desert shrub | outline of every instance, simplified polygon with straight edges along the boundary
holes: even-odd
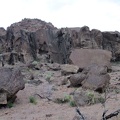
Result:
[[[75,107],[76,106],[75,102],[72,97],[71,95],[66,95],[62,98],[57,98],[55,101],[55,102],[60,104],[63,103],[61,104],[66,103],[70,103],[68,104],[72,107]]]
[[[34,96],[30,96],[29,98],[29,102],[35,104],[36,106],[37,103],[36,98]]]
[[[88,103],[89,105],[98,103],[102,103],[106,100],[101,96],[103,95],[97,94],[93,91],[88,91],[86,95],[87,95],[88,99]]]
[[[7,105],[8,108],[10,108],[14,107],[14,104],[12,102],[8,102]]]
[[[45,76],[46,81],[50,82],[50,80],[53,75],[50,71],[49,73],[46,73]]]
[[[76,104],[74,100],[70,100],[69,103],[71,107],[76,107]]]

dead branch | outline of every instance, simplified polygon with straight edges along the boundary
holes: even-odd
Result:
[[[103,114],[103,116],[102,120],[106,120],[116,116],[120,113],[120,109],[118,109],[118,110],[106,116],[104,115],[107,113],[107,109]]]
[[[78,108],[76,108],[76,111],[80,117],[80,120],[85,120],[84,116],[82,114]]]

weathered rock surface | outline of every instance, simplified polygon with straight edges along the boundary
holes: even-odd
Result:
[[[23,56],[25,60],[25,61],[29,61],[29,59],[32,60],[30,59],[36,60],[37,58],[37,54],[39,54],[43,52],[48,52],[48,48],[47,44],[48,44],[50,37],[49,39],[50,33],[49,35],[50,30],[51,30],[55,29],[53,25],[51,23],[47,23],[41,20],[35,19],[25,19],[15,24],[12,24],[7,30],[7,39],[8,43],[11,43],[10,46],[11,49],[17,51],[20,55],[20,52]],[[10,42],[14,41],[13,42],[13,43]]]
[[[14,101],[14,100],[16,97],[16,93],[20,90],[24,89],[25,85],[24,80],[23,82],[23,77],[20,71],[20,69],[16,68],[15,69],[9,68],[0,68],[0,104],[7,104],[8,101]]]
[[[78,72],[79,71],[79,67],[74,65],[64,64],[65,65],[61,65],[61,71],[62,75],[74,74]]]
[[[56,71],[61,69],[60,64],[56,63],[52,63],[54,64],[47,64],[48,67],[52,70]]]
[[[81,73],[77,73],[77,74],[70,75],[69,82],[70,80],[70,86],[77,87],[77,86],[81,86],[82,81],[86,78],[86,75]]]
[[[86,49],[84,48],[93,49],[102,49],[107,50],[111,52],[112,52],[112,60],[117,61],[119,61],[120,59],[119,55],[120,53],[120,49],[119,51],[120,45],[120,33],[118,31],[112,32],[101,32],[100,30],[94,29],[90,30],[88,26],[84,26],[82,27],[78,30],[69,28],[71,30],[69,30],[70,32],[73,45],[74,48],[82,48]]]
[[[89,89],[95,90],[101,92],[109,85],[110,77],[108,73],[107,72],[107,67],[105,66],[101,66],[93,64],[94,65],[91,65],[85,69],[84,69],[82,73],[86,74],[86,77],[82,83],[82,87]]]
[[[119,50],[120,46],[120,33],[116,31],[114,32],[102,32],[103,36],[103,49],[104,49],[108,50],[112,52],[112,57],[113,61],[119,61],[120,59],[120,48]]]
[[[55,62],[65,64],[70,63],[69,58],[71,51],[72,48],[81,48],[86,49],[84,48],[93,49],[103,49],[112,52],[112,60],[116,61],[120,61],[120,33],[116,31],[114,32],[101,32],[100,30],[94,29],[90,30],[88,26],[84,26],[80,28],[79,27],[73,28],[64,28],[58,29],[54,27],[51,23],[47,23],[41,20],[35,19],[23,19],[21,22],[15,23],[8,27],[7,30],[0,28],[0,53],[5,54],[3,53],[9,52],[10,56],[8,61],[6,63],[13,64],[18,61],[23,62],[29,62],[33,60],[37,60],[41,54],[48,53],[49,53],[50,57],[50,62]],[[4,61],[7,59],[3,57]]]
[[[111,57],[111,52],[99,49],[74,49],[71,54],[70,57],[71,60],[73,64],[78,66],[82,69],[87,67],[88,66],[92,64],[96,64],[104,66],[106,66],[110,69],[111,67],[110,62],[112,55]]]
[[[4,58],[6,57],[3,55],[2,56],[3,52],[5,52],[5,48],[6,42],[5,44],[6,34],[6,30],[4,28],[0,28],[0,63],[3,59]],[[3,56],[4,56],[4,57],[3,58]]]
[[[84,91],[77,91],[75,92],[73,97],[75,102],[77,106],[83,106],[88,104],[88,98]]]
[[[14,63],[19,61],[22,62],[29,62],[38,58],[38,54],[42,54],[48,52],[48,43],[51,38],[50,33],[55,29],[56,29],[51,23],[47,23],[41,20],[35,19],[23,19],[21,22],[15,23],[11,25],[11,26],[7,28],[7,31],[2,31],[4,30],[0,29],[0,40],[1,38],[1,34],[5,33],[6,32],[5,38],[3,38],[4,44],[2,41],[0,45],[5,47],[3,52],[9,52],[11,54],[9,60],[8,64],[14,64]],[[16,54],[13,54],[14,53]]]
[[[53,32],[53,37],[51,41],[49,46],[50,50],[50,55],[51,61],[56,62],[61,64],[65,64],[69,63],[69,58],[71,50],[72,44],[72,42],[69,31],[67,28],[63,28],[65,29],[61,28],[63,29],[57,30]]]
[[[73,96],[75,102],[77,106],[82,106],[94,104],[102,102],[101,101],[102,97],[99,93],[88,90],[79,89],[76,91],[75,92]]]

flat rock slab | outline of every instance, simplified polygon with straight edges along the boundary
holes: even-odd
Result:
[[[105,50],[97,49],[74,49],[71,54],[70,57],[70,59],[74,65],[76,65],[83,69],[92,64],[102,65],[103,66],[107,66],[110,70],[111,68],[110,61],[112,57],[112,56],[111,52]]]

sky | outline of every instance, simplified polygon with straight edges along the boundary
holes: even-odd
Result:
[[[98,29],[102,31],[120,31],[120,0],[0,0],[0,27],[4,27],[5,29],[13,23],[18,22],[25,18],[37,18],[43,20],[47,22],[51,22],[54,26],[59,28],[64,27],[81,27],[85,25],[90,27],[90,29]]]

